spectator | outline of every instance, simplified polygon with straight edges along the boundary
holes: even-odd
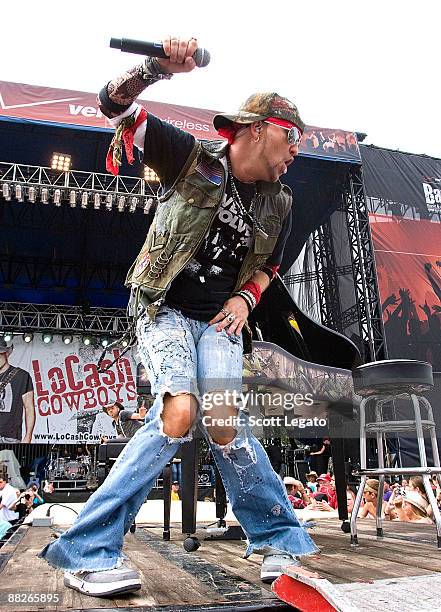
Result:
[[[305,489],[305,488],[301,482],[291,477],[285,477],[284,482],[287,492],[288,498],[291,502],[295,510],[296,509],[302,509],[311,503],[311,499],[308,492]]]
[[[347,501],[347,510],[349,515],[352,513],[356,497],[356,496],[350,485],[347,485],[346,493]]]
[[[27,491],[23,491],[19,496],[16,502],[15,509],[18,514],[18,518],[21,520],[31,513],[33,509],[33,500],[32,495]]]
[[[323,495],[326,495],[326,500],[329,504],[332,509],[337,509],[337,500],[336,495],[335,486],[330,475],[325,473],[318,476],[318,482],[319,486],[316,494],[314,494],[314,498],[318,501],[323,501]]]
[[[417,522],[427,524],[433,523],[428,514],[428,509],[429,505],[424,497],[415,490],[410,490],[403,496],[399,496],[394,499],[393,504],[395,508],[397,517],[392,520],[408,522]]]
[[[317,472],[313,471],[310,472],[306,474],[307,481],[306,485],[309,490],[313,493],[316,493],[318,489],[318,481],[317,483],[318,476]]]
[[[18,519],[19,515],[15,510],[15,506],[19,493],[19,491],[13,487],[2,477],[0,477],[0,521],[7,521],[12,523]]]
[[[180,485],[178,481],[174,481],[172,484],[171,491],[171,501],[180,501]]]
[[[384,502],[388,502],[389,501],[391,496],[392,496],[392,489],[389,481],[388,480],[384,480],[383,496],[383,500]]]
[[[369,517],[376,518],[379,482],[377,479],[368,479],[365,486],[364,493],[364,504],[360,511],[359,516],[361,518]]]

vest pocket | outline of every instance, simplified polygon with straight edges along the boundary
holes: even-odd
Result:
[[[176,190],[185,201],[186,204],[200,208],[212,208],[217,205],[218,200],[215,196],[215,190],[209,189],[214,193],[210,193],[202,189],[197,185],[186,179],[182,181],[176,186]]]
[[[271,223],[264,222],[263,225],[269,237],[265,238],[257,231],[255,236],[254,247],[254,253],[258,255],[268,255],[272,254],[276,244],[280,230],[280,225]]]

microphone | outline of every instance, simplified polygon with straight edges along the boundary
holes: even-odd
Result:
[[[164,51],[162,43],[158,42],[149,42],[123,38],[119,39],[115,38],[111,38],[110,43],[110,48],[120,49],[121,51],[141,55],[168,59],[168,57]],[[206,67],[210,61],[210,54],[205,48],[198,48],[193,55],[193,59],[198,67]]]

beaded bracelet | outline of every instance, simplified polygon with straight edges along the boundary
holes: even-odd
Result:
[[[251,292],[246,290],[242,290],[234,293],[233,296],[239,296],[243,298],[246,303],[249,311],[250,312],[254,309],[256,305],[256,301],[254,297]]]

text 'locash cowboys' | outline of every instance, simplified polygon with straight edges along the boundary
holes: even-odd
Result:
[[[119,359],[113,367],[103,373],[99,373],[96,363],[83,363],[77,355],[68,355],[61,364],[50,368],[46,372],[42,372],[40,360],[33,360],[32,365],[34,377],[38,413],[42,416],[48,416],[52,414],[59,414],[66,410],[71,411],[92,409],[117,401],[123,403],[136,399],[136,383],[131,364],[129,360],[125,358]],[[110,365],[111,360],[105,360],[101,363],[103,369]],[[119,351],[114,349],[112,359],[119,358]]]

